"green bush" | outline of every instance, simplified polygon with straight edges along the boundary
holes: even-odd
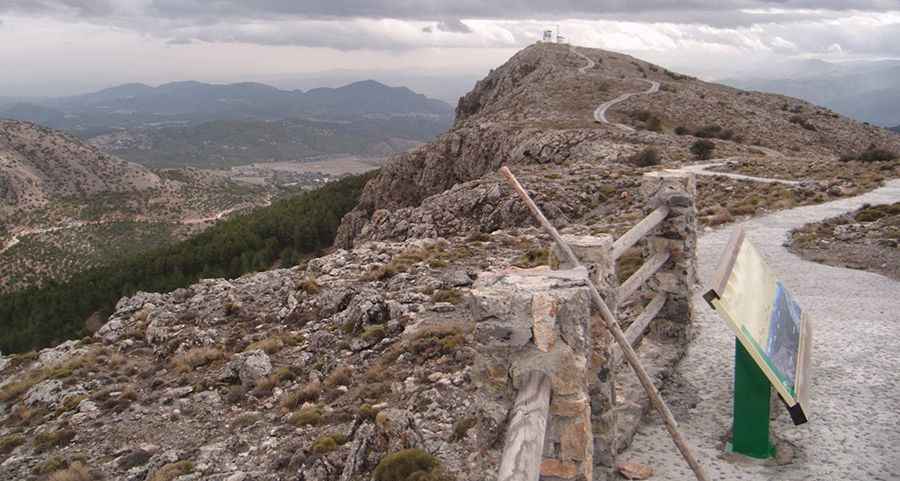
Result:
[[[713,142],[706,140],[699,140],[690,145],[690,151],[697,159],[702,160],[709,160],[712,156],[715,149],[715,145]]]
[[[651,147],[649,147],[633,155],[629,158],[629,162],[634,165],[640,167],[646,167],[658,165],[660,162],[660,157],[658,151]]]
[[[311,407],[302,409],[291,415],[287,422],[290,424],[299,427],[303,426],[318,425],[323,423],[323,415],[321,409],[317,407]]]
[[[695,131],[693,135],[696,137],[705,138],[715,138],[723,140],[730,140],[734,135],[733,131],[729,129],[725,129],[718,125],[707,125]]]
[[[419,449],[406,449],[386,456],[380,461],[374,472],[374,481],[435,481],[448,479],[444,474],[439,461],[433,456]]]
[[[900,158],[900,154],[884,148],[879,148],[874,145],[870,145],[865,151],[853,154],[846,154],[839,160],[846,161],[858,160],[864,162],[868,162],[889,161]]]

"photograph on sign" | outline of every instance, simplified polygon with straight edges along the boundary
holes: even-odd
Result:
[[[798,407],[803,415],[800,419],[805,419],[807,414],[806,395],[809,361],[810,321],[790,292],[767,265],[758,251],[743,235],[743,231],[738,229],[733,237],[722,263],[711,303],[717,311],[722,316],[776,390],[795,415]]]

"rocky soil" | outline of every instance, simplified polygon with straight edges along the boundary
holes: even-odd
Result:
[[[809,260],[835,266],[865,270],[879,273],[900,281],[900,203],[882,205],[866,206],[853,212],[812,224],[808,224],[792,232],[789,247],[792,251]]]
[[[402,243],[370,243],[352,251],[341,250],[298,268],[266,272],[231,280],[210,280],[166,294],[141,293],[121,300],[105,325],[93,337],[32,353],[0,359],[0,479],[31,479],[82,462],[94,475],[108,479],[163,479],[166,470],[183,470],[181,479],[250,479],[367,480],[383,456],[413,447],[431,454],[456,480],[479,479],[496,468],[510,394],[505,374],[486,379],[473,371],[472,322],[465,304],[476,272],[537,265],[547,261],[541,240],[531,228],[464,239],[415,240]]]

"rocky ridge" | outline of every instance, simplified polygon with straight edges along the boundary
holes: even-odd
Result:
[[[648,148],[656,149],[663,164],[681,165],[692,160],[690,147],[700,136],[712,138],[717,157],[756,159],[769,157],[769,152],[787,152],[797,163],[830,159],[874,145],[900,152],[900,139],[884,129],[856,122],[802,101],[781,96],[745,91],[699,81],[625,55],[594,49],[578,48],[577,53],[567,46],[539,44],[524,49],[475,85],[474,90],[459,100],[456,123],[450,131],[432,143],[391,159],[367,186],[357,210],[345,217],[337,242],[346,248],[356,241],[391,238],[406,232],[431,232],[430,219],[441,218],[443,224],[466,229],[483,224],[485,233],[497,227],[514,225],[522,219],[514,215],[498,226],[496,213],[470,205],[487,192],[507,192],[494,172],[502,165],[529,166],[564,175],[572,167],[592,163],[596,176],[629,164],[631,156]],[[593,122],[593,109],[599,104],[624,93],[645,91],[644,78],[661,83],[660,92],[632,97],[609,111],[610,122],[635,126],[638,132],[628,133],[612,125]],[[583,54],[594,61],[596,66],[581,73]],[[552,211],[562,211],[566,201],[542,203]],[[505,193],[498,205],[512,201]],[[407,227],[414,222],[422,226]]]

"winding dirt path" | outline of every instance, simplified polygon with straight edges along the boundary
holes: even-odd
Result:
[[[647,79],[636,79],[650,84],[650,86],[646,91],[626,93],[614,99],[608,101],[601,104],[594,110],[593,115],[595,121],[601,123],[615,126],[627,132],[635,132],[635,129],[625,124],[609,122],[606,116],[608,109],[634,96],[652,94],[659,91],[660,86],[659,82]],[[570,51],[584,60],[588,63],[578,69],[580,74],[586,74],[588,70],[594,68],[596,64],[594,60],[578,51],[575,47],[570,45]]]
[[[794,427],[782,406],[775,407],[772,433],[792,446],[794,461],[783,465],[731,462],[723,458],[723,439],[731,426],[734,335],[701,297],[704,287],[697,286],[693,307],[695,335],[673,378],[677,383],[668,390],[667,398],[675,410],[683,432],[715,479],[778,480],[899,479],[900,467],[893,448],[900,445],[900,348],[897,342],[900,282],[869,272],[829,266],[805,260],[789,252],[783,245],[793,229],[852,211],[866,204],[882,204],[900,201],[900,179],[894,179],[876,190],[854,197],[781,211],[747,221],[744,226],[747,235],[782,281],[788,286],[814,322],[811,395],[812,415],[809,424]],[[620,455],[620,460],[639,462],[655,469],[655,480],[688,480],[691,474],[673,448],[659,419],[652,416],[645,419],[631,447]],[[698,241],[698,272],[702,284],[709,282],[735,225],[731,225],[702,235]]]

